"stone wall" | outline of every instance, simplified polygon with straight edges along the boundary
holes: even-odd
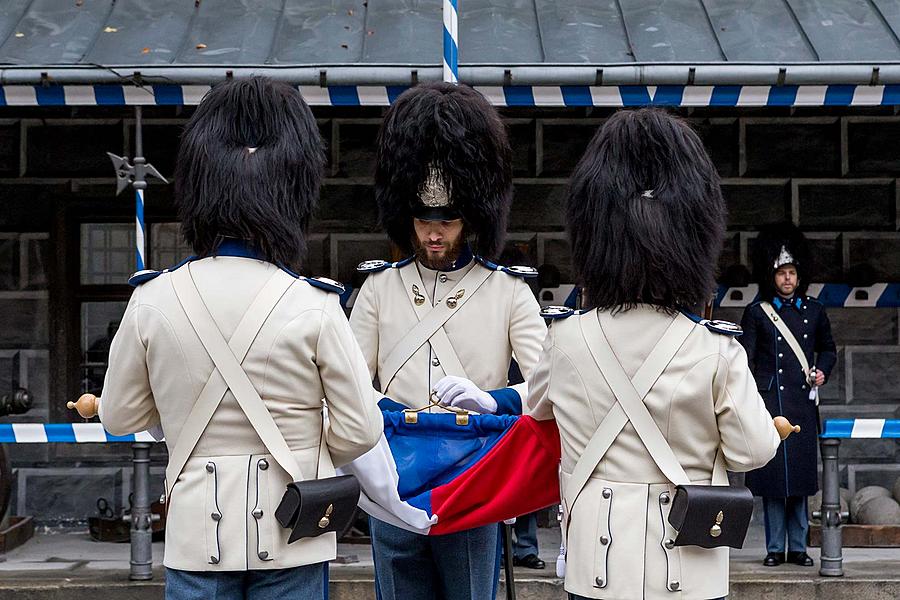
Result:
[[[33,390],[37,407],[15,421],[59,422],[73,418],[62,406],[80,380],[60,371],[61,359],[68,370],[83,368],[83,349],[91,341],[80,328],[80,303],[127,300],[128,288],[112,285],[79,285],[79,261],[94,260],[79,237],[88,223],[118,223],[106,244],[130,228],[134,209],[130,194],[115,197],[112,169],[104,152],[133,155],[134,130],[130,110],[90,108],[5,109],[0,118],[0,391],[16,382]],[[816,281],[900,281],[900,241],[897,178],[900,173],[900,117],[888,109],[700,109],[681,111],[702,136],[720,172],[729,209],[729,233],[721,261],[722,268],[745,262],[759,224],[789,218],[806,230],[816,251]],[[564,283],[572,280],[563,220],[566,178],[608,110],[508,109],[504,111],[514,148],[515,194],[510,224],[510,242],[532,265],[553,264],[559,268]],[[390,257],[390,246],[378,230],[371,184],[375,139],[383,110],[376,108],[315,110],[329,150],[328,171],[310,245],[309,271],[359,286],[355,265],[363,259]],[[98,496],[105,496],[119,507],[126,506],[130,480],[127,446],[10,446],[18,477],[13,501],[15,513],[32,514],[47,523],[88,517]],[[822,417],[900,417],[900,338],[897,308],[829,310],[840,355],[838,367],[823,393]],[[900,473],[900,457],[896,441],[846,442],[842,448],[842,476],[851,489],[874,483],[886,484]],[[171,175],[179,132],[189,109],[145,108],[145,156],[165,175]],[[170,186],[153,183],[147,193],[147,221],[174,223]],[[172,261],[187,251],[173,239],[174,225],[158,225],[151,239],[151,260]],[[156,449],[154,475],[160,490],[164,455]],[[716,316],[739,321],[740,310],[722,310]],[[104,260],[112,256],[110,249],[97,255]]]

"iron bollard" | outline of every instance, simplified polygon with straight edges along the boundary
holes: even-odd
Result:
[[[132,447],[133,451],[133,502],[131,514],[130,547],[130,580],[152,580],[152,517],[150,507],[150,443],[134,443]]]
[[[838,458],[840,439],[826,438],[821,440],[821,453],[823,466],[822,485],[822,498],[821,513],[822,533],[820,567],[819,573],[823,576],[836,577],[843,576],[842,561],[842,543],[840,495],[839,485]]]

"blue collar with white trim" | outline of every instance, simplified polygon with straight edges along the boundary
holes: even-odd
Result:
[[[772,303],[776,310],[780,310],[784,306],[793,306],[798,310],[802,308],[803,304],[802,299],[798,296],[793,297],[788,299],[785,299],[779,296],[775,296]]]

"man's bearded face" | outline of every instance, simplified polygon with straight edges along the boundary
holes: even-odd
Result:
[[[417,259],[426,267],[432,269],[444,269],[450,267],[459,256],[464,241],[463,228],[463,221],[459,219],[444,221],[433,221],[414,218],[414,240]]]

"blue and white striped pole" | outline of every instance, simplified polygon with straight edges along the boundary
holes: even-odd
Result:
[[[142,130],[142,106],[135,106],[135,121],[135,153],[134,166],[135,176],[133,184],[135,190],[136,210],[136,229],[135,233],[136,255],[136,271],[147,269],[146,254],[146,229],[144,211],[144,191],[147,186],[145,178],[145,170],[146,160],[143,155]]]
[[[458,41],[458,0],[443,0],[443,81],[451,83],[458,83],[459,79],[458,74],[458,54],[459,50]]]

